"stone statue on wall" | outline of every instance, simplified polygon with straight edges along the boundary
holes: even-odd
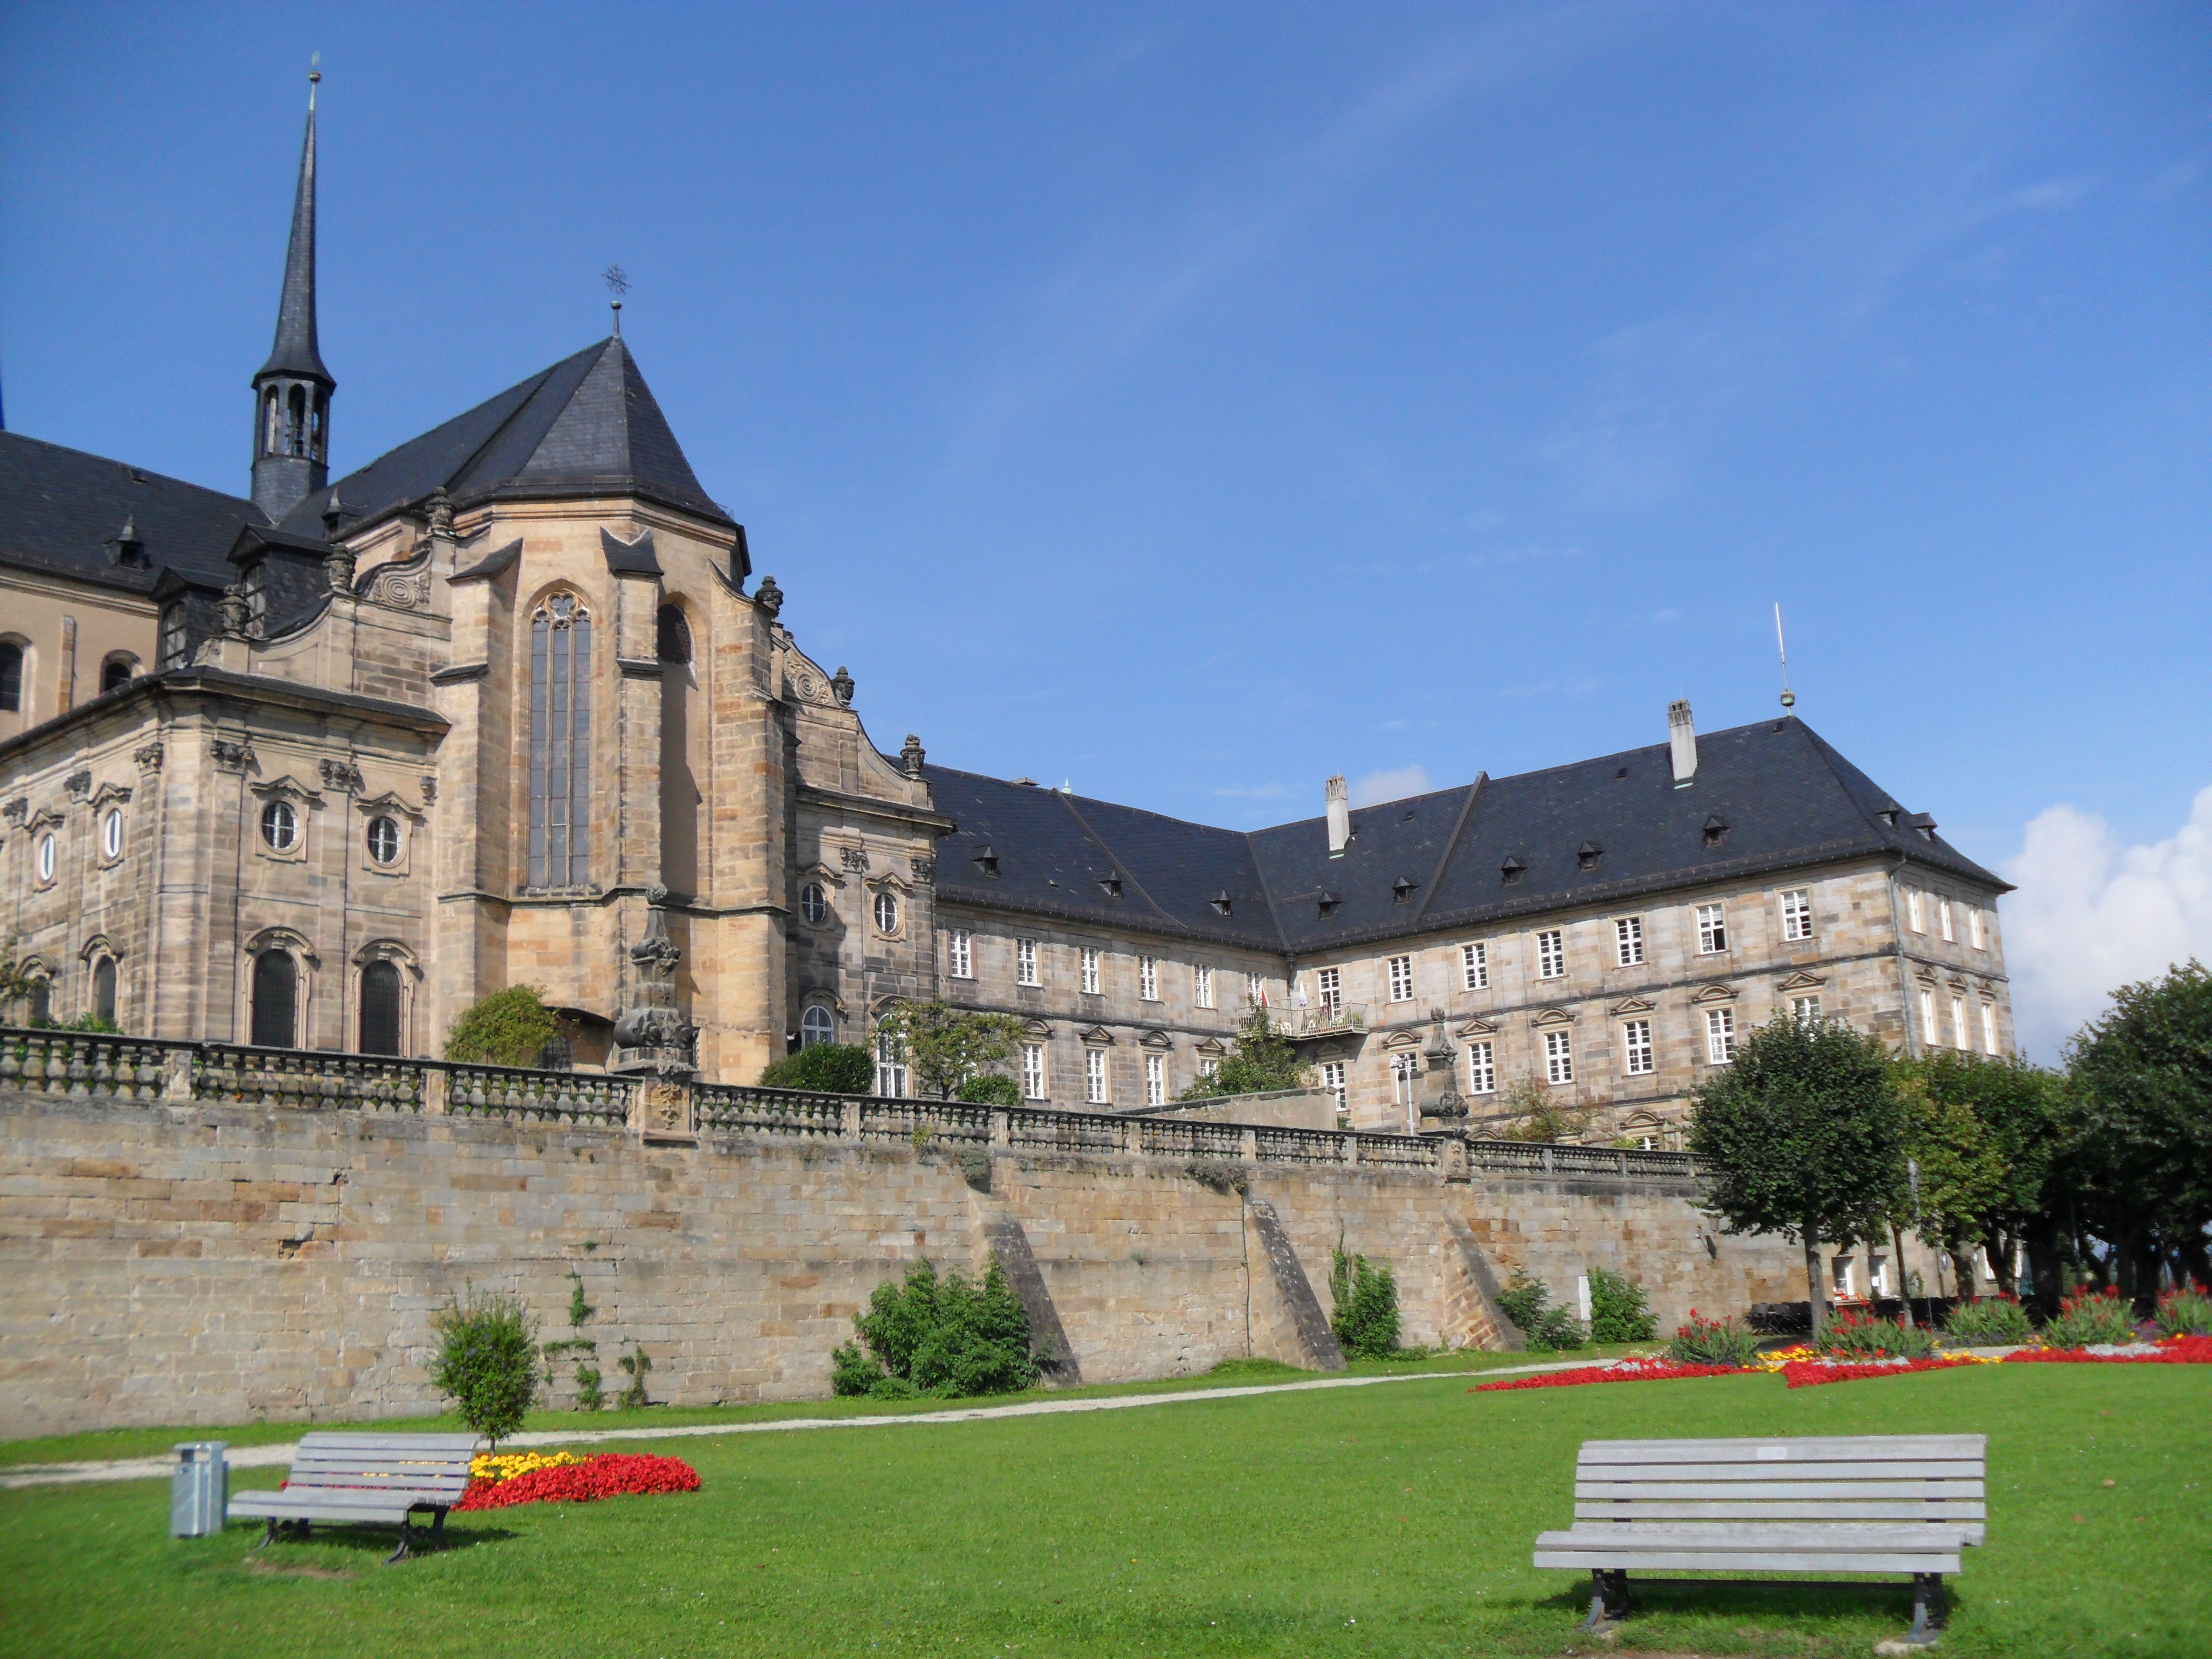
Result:
[[[690,1076],[695,1073],[697,1027],[684,1017],[678,1004],[673,974],[683,954],[667,933],[665,907],[670,890],[657,884],[649,892],[646,936],[628,952],[631,970],[631,1000],[613,1030],[615,1049],[610,1059],[610,1071]]]

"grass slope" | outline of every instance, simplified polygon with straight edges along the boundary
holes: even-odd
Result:
[[[338,1534],[246,1559],[252,1528],[181,1543],[166,1538],[166,1488],[151,1482],[0,1493],[0,1650],[77,1655],[1532,1655],[1570,1649],[1587,1580],[1528,1567],[1534,1534],[1569,1520],[1574,1449],[1586,1437],[1983,1431],[1991,1435],[1990,1543],[1969,1555],[1945,1652],[1957,1656],[2203,1655],[2212,1601],[2202,1562],[2211,1546],[2212,1370],[2021,1365],[1790,1390],[1767,1376],[1478,1395],[1452,1380],[1190,1404],[1164,1410],[681,1442],[706,1482],[702,1492],[456,1516],[449,1553],[382,1569],[388,1534]],[[1803,1588],[1653,1592],[1620,1645],[1717,1654],[1863,1655],[1905,1620],[1899,1590]]]

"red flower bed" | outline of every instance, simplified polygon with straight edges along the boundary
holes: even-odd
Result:
[[[2152,1364],[2212,1364],[2212,1336],[2182,1335],[2161,1340],[2154,1352],[2137,1354],[2094,1354],[2082,1349],[2023,1349],[2006,1356],[2005,1363]]]
[[[1787,1363],[1779,1369],[1790,1389],[1855,1380],[1958,1368],[1979,1363],[1969,1358],[1923,1358],[1901,1363],[1833,1364],[1801,1361]]]
[[[696,1470],[680,1459],[645,1455],[609,1454],[596,1455],[573,1465],[538,1469],[501,1482],[472,1481],[455,1510],[467,1511],[549,1501],[588,1502],[611,1496],[696,1491],[702,1484]]]
[[[1497,1391],[1646,1380],[1667,1380],[1743,1374],[1741,1368],[1730,1365],[1686,1365],[1662,1359],[1631,1361],[1612,1365],[1595,1365],[1497,1382],[1469,1389],[1469,1392]]]

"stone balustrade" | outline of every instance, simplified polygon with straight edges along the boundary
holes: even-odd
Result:
[[[1688,1152],[1469,1139],[1451,1132],[1414,1136],[1227,1123],[1200,1120],[827,1094],[707,1083],[678,1085],[688,1099],[690,1133],[861,1142],[1006,1147],[1018,1150],[1432,1170],[1679,1182],[1698,1176]],[[277,1109],[451,1114],[620,1129],[642,1127],[639,1091],[654,1080],[633,1077],[32,1029],[0,1028],[0,1090],[123,1103],[222,1101]]]

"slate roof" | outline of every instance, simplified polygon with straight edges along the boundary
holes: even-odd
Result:
[[[1694,782],[1676,789],[1666,744],[1355,810],[1346,854],[1330,860],[1322,817],[1243,834],[936,766],[925,769],[937,806],[961,826],[938,844],[937,890],[941,901],[1303,954],[1862,857],[1894,856],[2000,892],[2009,886],[1941,840],[1802,721],[1788,718],[1700,735]],[[1121,896],[1112,896],[1100,878],[1119,876]],[[1212,901],[1227,892],[1231,915],[1223,917]],[[977,860],[988,849],[995,857],[995,878]],[[1520,866],[1510,882],[1502,873],[1509,858]]]
[[[131,592],[149,593],[165,565],[195,580],[221,587],[236,576],[226,556],[243,528],[265,526],[267,519],[250,501],[13,433],[0,432],[0,562]],[[128,520],[141,544],[142,565],[115,562],[113,544]]]
[[[301,158],[277,322],[270,356],[254,377],[257,383],[270,375],[292,375],[316,380],[328,388],[336,385],[319,356],[316,313],[316,132],[314,108],[311,94]]]
[[[548,498],[589,494],[631,495],[662,502],[727,526],[732,521],[703,490],[635,363],[619,337],[611,337],[568,357],[306,497],[281,520],[284,531],[319,539],[325,533],[324,512],[335,495],[349,525],[420,503],[442,486],[458,507],[487,499]]]

